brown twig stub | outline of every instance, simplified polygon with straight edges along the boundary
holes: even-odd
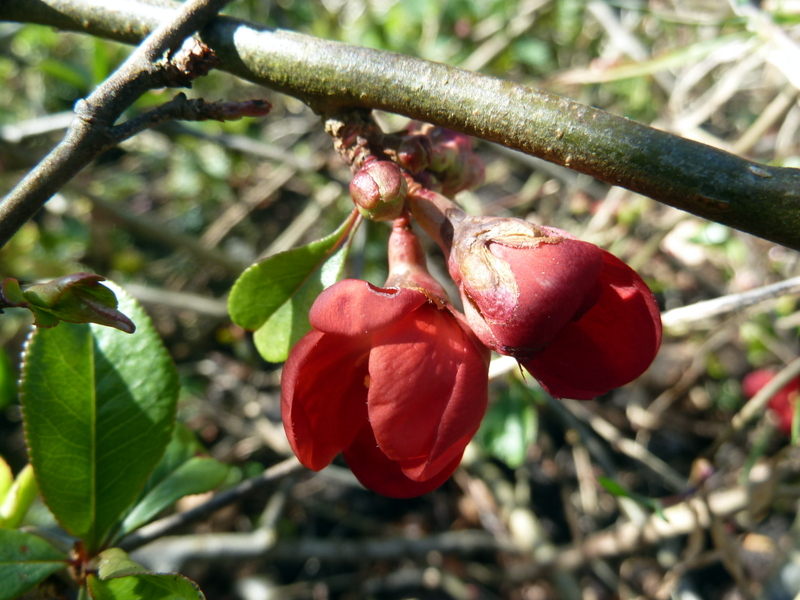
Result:
[[[179,50],[174,53],[168,53],[167,57],[156,63],[158,76],[163,79],[163,86],[168,87],[182,87],[191,88],[192,84],[195,79],[206,75],[213,69],[221,65],[222,61],[207,45],[195,38],[187,38]]]

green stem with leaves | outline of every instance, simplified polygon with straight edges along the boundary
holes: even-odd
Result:
[[[800,169],[767,166],[544,92],[514,83],[403,55],[344,44],[218,16],[202,31],[202,38],[224,61],[221,68],[246,79],[299,98],[323,115],[352,108],[372,108],[393,112],[474,135],[571,168],[695,214],[793,248],[800,249]],[[179,6],[167,0],[131,0],[111,6],[104,0],[4,0],[0,5],[0,19],[41,24],[136,44]]]

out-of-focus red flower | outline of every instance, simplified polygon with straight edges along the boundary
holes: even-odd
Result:
[[[395,222],[389,246],[390,274],[386,287],[381,288],[359,280],[343,280],[324,291],[315,302],[309,316],[313,330],[294,346],[284,367],[282,379],[282,417],[289,442],[300,461],[311,470],[322,470],[340,451],[360,483],[381,494],[398,498],[418,496],[439,487],[459,465],[464,449],[477,430],[486,408],[488,380],[488,352],[474,337],[460,315],[445,303],[443,290],[427,272],[419,243],[402,219]]]
[[[486,218],[450,214],[454,229],[448,270],[460,288],[468,323],[482,342],[499,353],[514,356],[555,397],[589,399],[629,382],[639,376],[653,361],[661,342],[661,319],[655,298],[638,274],[613,255],[592,244],[578,240],[566,232],[555,228],[539,227],[519,219]]]
[[[778,429],[785,435],[791,434],[794,411],[794,407],[800,395],[800,377],[792,380],[770,399],[768,406],[778,418]],[[774,378],[775,372],[769,369],[759,369],[746,375],[742,382],[742,390],[746,398],[750,399]]]

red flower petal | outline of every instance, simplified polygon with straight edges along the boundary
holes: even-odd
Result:
[[[631,381],[645,371],[655,357],[661,342],[661,320],[657,305],[652,293],[640,277],[619,259],[604,251],[604,265],[599,280],[603,287],[601,295],[596,304],[578,320],[566,324],[556,337],[538,357],[522,363],[553,397],[590,399]]]
[[[309,321],[314,328],[327,333],[349,336],[358,336],[373,332],[396,322],[427,301],[425,295],[416,290],[401,288],[379,288],[361,280],[347,279],[339,282],[323,291],[314,303],[309,314]]]
[[[379,448],[368,421],[362,427],[352,444],[344,450],[343,455],[349,467],[360,482],[367,488],[377,493],[394,498],[409,498],[419,496],[429,492],[441,486],[454,472],[461,460],[461,454],[455,457],[450,463],[446,465],[433,477],[424,481],[414,481],[405,476],[398,463],[389,459]]]
[[[603,267],[603,251],[593,244],[571,239],[565,239],[558,243],[542,243],[532,248],[515,248],[496,243],[490,246],[491,253],[508,263],[514,274],[518,289],[518,297],[503,306],[493,306],[489,303],[480,304],[480,299],[475,299],[482,315],[486,320],[498,344],[497,350],[524,358],[541,350],[557,335],[563,326],[581,312],[591,307],[598,295],[595,285]],[[493,292],[485,292],[484,300],[490,299]]]
[[[370,385],[368,405],[370,423],[382,451],[390,460],[401,461],[405,474],[419,482],[433,477],[460,455],[478,428],[485,412],[487,401],[488,371],[484,357],[452,315],[427,304],[418,309],[399,322],[374,334],[369,363]]]
[[[366,383],[369,346],[369,337],[349,338],[312,331],[301,339],[293,348],[283,369],[281,403],[283,423],[290,445],[301,463],[310,469],[317,471],[328,465],[339,452],[349,446],[367,417],[367,392]]]

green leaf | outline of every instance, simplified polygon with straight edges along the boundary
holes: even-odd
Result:
[[[158,574],[148,572],[145,568],[131,560],[125,552],[118,548],[111,548],[99,554],[98,576],[91,575],[87,578],[89,594],[96,600],[139,600],[143,598],[150,600],[201,600],[205,598],[195,583],[179,574]]]
[[[489,407],[478,434],[478,438],[487,451],[507,464],[510,468],[517,468],[524,463],[529,446],[535,441],[537,429],[537,413],[531,397],[531,390],[517,381],[512,381],[508,389]]]
[[[210,457],[193,457],[181,465],[152,489],[135,507],[123,522],[119,535],[124,535],[146,523],[156,515],[182,497],[187,495],[208,492],[224,482],[228,475],[230,467]]]
[[[234,323],[246,329],[256,331],[255,342],[264,359],[273,362],[282,362],[286,357],[291,346],[310,329],[307,315],[311,305],[322,290],[336,282],[341,276],[348,247],[347,242],[360,219],[355,211],[333,234],[305,246],[275,255],[250,267],[241,275],[232,288],[228,303],[229,313]]]
[[[119,548],[114,547],[101,552],[98,556],[99,560],[98,565],[98,578],[105,580],[137,574],[144,574],[149,572],[146,568],[131,560],[126,552]]]
[[[171,439],[160,460],[150,475],[139,499],[140,500],[158,484],[191,458],[198,455],[205,454],[206,450],[193,431],[178,420],[173,430]]]
[[[30,589],[50,574],[67,566],[68,557],[59,551],[43,538],[30,533],[9,529],[0,529],[0,595],[0,600],[10,600]]]
[[[20,472],[17,476],[8,492],[0,505],[0,527],[14,528],[19,527],[33,502],[38,491],[38,487],[34,475],[32,467],[29,462]]]
[[[104,580],[92,575],[87,578],[89,594],[95,600],[204,600],[205,597],[196,584],[184,576],[177,574],[138,574]]]
[[[17,280],[9,278],[0,283],[0,306],[12,306],[30,309],[34,313],[36,327],[55,327],[61,320],[74,323],[95,323],[119,329],[127,333],[133,333],[135,326],[129,318],[117,310],[118,303],[114,292],[100,283],[106,278],[90,273],[74,273],[45,283],[28,286],[22,290]]]
[[[170,439],[178,393],[178,376],[172,361],[145,312],[121,290],[117,290],[121,308],[141,324],[131,336],[110,328],[94,325],[63,323],[54,329],[37,329],[30,336],[25,349],[20,394],[26,435],[31,459],[44,501],[65,529],[85,542],[89,553],[97,550],[107,538],[122,513],[139,494],[149,474],[157,463]]]

